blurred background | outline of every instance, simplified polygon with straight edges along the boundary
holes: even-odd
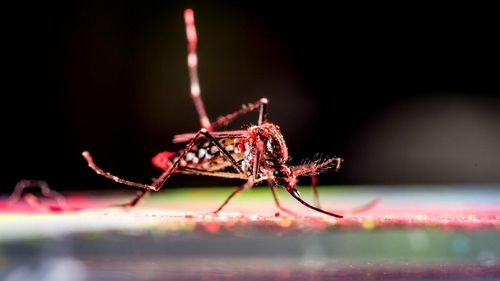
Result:
[[[86,1],[24,3],[10,9],[11,19],[4,34],[4,97],[2,103],[3,175],[2,192],[10,192],[21,178],[45,180],[56,190],[115,188],[129,188],[97,175],[89,168],[80,153],[88,149],[99,167],[125,179],[147,183],[162,172],[151,164],[151,158],[161,151],[181,149],[170,142],[175,134],[195,132],[201,127],[190,95],[187,62],[187,45],[183,15],[185,8],[193,8],[198,35],[199,76],[202,96],[210,120],[239,109],[241,105],[266,97],[269,101],[269,121],[279,125],[288,145],[293,165],[318,153],[345,158],[345,162],[339,171],[320,175],[319,184],[418,184],[500,184],[500,108],[498,18],[490,7],[450,6],[401,6],[374,4],[332,4],[325,6],[318,1],[280,4],[255,1],[110,1],[90,3]],[[164,187],[235,185],[236,181],[176,175]],[[257,112],[234,121],[228,128],[235,129],[257,121]],[[299,183],[309,185],[308,178]]]

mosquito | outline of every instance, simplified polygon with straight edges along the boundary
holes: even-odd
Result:
[[[241,185],[236,187],[223,203],[213,213],[218,214],[234,196],[244,190],[248,190],[260,183],[267,182],[274,198],[277,208],[285,212],[295,214],[289,210],[281,206],[276,193],[276,186],[281,186],[294,198],[308,208],[333,217],[341,218],[344,216],[321,209],[319,202],[316,184],[318,174],[331,170],[338,170],[344,159],[336,157],[325,157],[317,156],[296,166],[289,164],[290,158],[287,146],[279,126],[268,121],[266,117],[268,104],[268,100],[263,98],[253,103],[245,105],[240,109],[230,114],[218,117],[215,122],[210,122],[205,110],[201,97],[200,85],[198,79],[197,34],[194,21],[194,13],[192,9],[187,9],[184,13],[188,46],[188,62],[191,96],[198,114],[201,128],[198,132],[178,135],[174,136],[173,143],[182,143],[186,144],[185,148],[176,152],[165,151],[157,154],[152,160],[153,164],[164,171],[152,184],[142,184],[123,179],[104,171],[96,166],[88,150],[82,153],[91,168],[98,174],[122,184],[138,187],[144,189],[131,201],[122,205],[132,207],[143,197],[153,191],[159,191],[172,174],[177,173],[239,179],[246,181]],[[238,117],[255,110],[258,111],[257,125],[248,125],[245,130],[215,131],[227,125]],[[301,176],[312,176],[312,186],[315,204],[312,205],[302,199],[297,187],[297,179]]]

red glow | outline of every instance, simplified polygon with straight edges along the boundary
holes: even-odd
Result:
[[[209,232],[215,233],[216,232],[221,228],[221,224],[219,221],[213,220],[210,220],[203,222],[203,227]]]
[[[175,153],[166,151],[165,152],[161,152],[156,155],[152,160],[153,165],[163,170],[166,170],[171,164],[170,158],[174,157]]]

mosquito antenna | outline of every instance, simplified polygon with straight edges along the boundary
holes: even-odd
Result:
[[[200,119],[201,126],[209,131],[213,131],[212,130],[209,119],[206,113],[203,102],[201,98],[201,93],[199,81],[198,76],[198,61],[196,47],[197,49],[197,35],[196,28],[194,22],[194,13],[192,9],[185,9],[184,16],[186,28],[186,32],[188,43],[188,63],[190,78],[190,83],[191,95]]]

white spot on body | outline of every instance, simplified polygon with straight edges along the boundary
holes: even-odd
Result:
[[[239,146],[237,146],[234,148],[234,152],[237,153],[241,153],[241,148],[240,150]]]
[[[219,150],[216,146],[212,146],[210,149],[210,153],[214,154],[218,152]]]
[[[266,146],[267,150],[268,150],[272,152],[273,151],[273,147],[272,146],[271,141],[267,141]]]
[[[198,158],[203,158],[205,156],[206,152],[206,150],[202,148],[198,150]]]
[[[195,156],[193,152],[188,152],[185,157],[185,160],[188,161],[192,161],[194,157]]]

